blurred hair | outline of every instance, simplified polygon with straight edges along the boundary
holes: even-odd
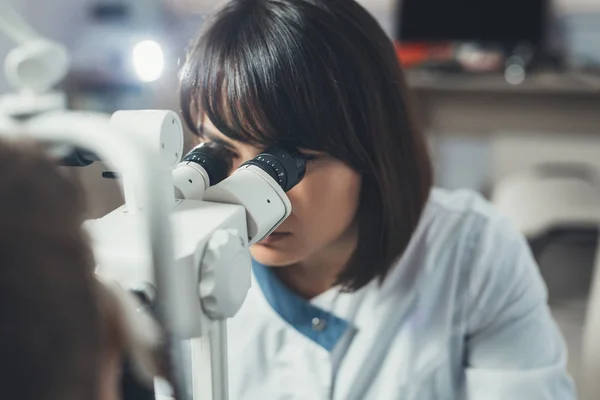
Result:
[[[339,278],[339,282],[351,291],[360,288],[376,277],[383,278],[405,249],[418,222],[432,185],[432,169],[424,136],[411,115],[405,81],[393,44],[372,16],[353,0],[232,0],[215,15],[190,51],[181,76],[181,103],[183,116],[192,129],[196,128],[200,118],[205,114],[220,131],[232,139],[258,146],[278,144],[322,151],[346,163],[361,174],[363,178],[358,216],[359,244],[349,264]]]
[[[101,350],[104,346],[102,316],[103,312],[99,303],[98,288],[93,275],[93,260],[82,226],[85,205],[79,185],[61,172],[39,147],[26,143],[12,143],[0,141],[0,375],[2,379],[2,398],[25,400],[70,400],[95,399],[97,395]]]

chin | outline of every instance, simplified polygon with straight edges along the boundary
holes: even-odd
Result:
[[[271,267],[282,267],[291,265],[297,263],[302,259],[297,253],[295,254],[285,250],[260,244],[254,244],[250,249],[253,259],[259,263]]]

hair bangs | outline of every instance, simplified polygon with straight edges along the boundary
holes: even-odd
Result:
[[[260,147],[264,147],[274,144],[334,153],[340,150],[341,138],[324,132],[346,132],[349,128],[335,125],[336,118],[331,117],[339,108],[332,105],[337,103],[324,89],[336,81],[334,76],[321,77],[314,71],[316,62],[309,57],[306,44],[298,39],[306,34],[302,31],[295,31],[291,24],[273,27],[274,22],[282,18],[276,4],[270,5],[275,9],[267,10],[249,2],[243,4],[249,8],[241,15],[229,15],[226,7],[207,28],[189,53],[181,81],[181,102],[183,117],[195,133],[202,118],[208,118],[219,131],[231,139]],[[315,98],[323,99],[319,105],[314,103]]]
[[[187,66],[188,71],[184,77],[181,85],[183,114],[187,124],[195,133],[199,134],[198,128],[204,117],[208,118],[219,131],[234,140],[254,144],[266,144],[276,141],[272,134],[269,123],[261,111],[256,89],[245,77],[242,65],[230,61],[225,57],[212,51],[206,51],[201,55],[191,55],[197,62],[192,63]]]
[[[247,48],[254,39],[237,31],[236,35],[230,33],[236,31],[225,27],[213,26],[201,39],[189,54],[181,81],[181,98],[182,112],[186,122],[195,133],[199,134],[198,127],[204,117],[208,118],[219,131],[233,140],[262,146],[289,141],[289,136],[282,137],[277,132],[283,133],[281,127],[276,127],[280,121],[278,113],[272,111],[277,109],[277,85],[267,62],[253,55],[253,51]]]

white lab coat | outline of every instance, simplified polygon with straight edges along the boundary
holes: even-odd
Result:
[[[355,293],[346,293],[334,288],[310,301],[303,300],[286,289],[275,277],[269,268],[255,264],[252,288],[239,314],[229,322],[230,400],[452,400],[570,400],[576,398],[572,381],[565,370],[566,356],[565,344],[547,308],[547,291],[526,242],[506,218],[500,215],[478,195],[467,191],[451,192],[434,189],[419,226],[406,252],[381,286],[375,281]]]

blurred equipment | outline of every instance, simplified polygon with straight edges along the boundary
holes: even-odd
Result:
[[[580,365],[571,366],[578,372],[579,395],[582,400],[596,400],[600,391],[600,280],[600,249],[598,232],[600,225],[600,143],[597,138],[552,138],[544,135],[537,138],[529,137],[500,137],[495,140],[493,153],[496,166],[496,179],[491,200],[502,212],[508,215],[530,242],[534,255],[539,261],[550,248],[559,244],[595,252],[595,260],[590,266],[578,264],[572,255],[557,264],[557,268],[548,270],[540,261],[541,271],[548,285],[550,300],[555,304],[573,304],[581,298],[583,302],[589,289],[580,351],[572,351],[572,355],[580,354]]]
[[[137,0],[121,0],[101,1],[97,0],[89,6],[87,28],[84,34],[73,43],[74,50],[73,71],[79,80],[92,84],[139,86],[141,84],[156,81],[161,77],[165,69],[164,47],[160,43],[163,35],[160,16],[161,3],[154,1],[141,3]]]
[[[62,45],[48,41],[41,37],[31,28],[3,1],[0,5],[0,31],[15,41],[19,46],[9,53],[5,61],[5,73],[8,81],[17,91],[33,91],[37,93],[43,93],[49,90],[65,76],[69,68],[69,59],[67,51]]]
[[[451,41],[493,43],[510,46],[515,46],[526,41],[533,46],[541,46],[544,37],[548,0],[531,0],[524,2],[517,0],[495,0],[484,2],[473,0],[401,0],[399,10],[398,39],[405,41],[434,42],[438,41]]]
[[[64,86],[69,96],[69,103],[72,108],[101,111],[110,114],[120,109],[154,108],[156,103],[156,91],[165,81],[175,74],[177,56],[173,54],[168,29],[165,25],[164,1],[158,0],[94,0],[85,5],[84,24],[80,34],[70,39],[69,47],[72,51],[72,67]]]
[[[555,162],[538,165],[531,169],[508,177],[496,184],[492,196],[493,203],[516,224],[518,229],[533,243],[534,254],[538,255],[543,251],[546,244],[566,231],[590,232],[596,234],[600,221],[600,170],[580,162],[571,164]]]
[[[4,63],[4,71],[8,82],[17,92],[16,94],[6,95],[0,100],[0,118],[6,113],[19,117],[50,110],[62,109],[66,101],[63,93],[50,91],[56,84],[63,80],[69,70],[70,60],[66,48],[60,44],[48,41],[41,37],[30,27],[2,0],[0,4],[0,31],[13,40],[17,45],[8,55]]]
[[[600,341],[598,340],[600,337],[600,244],[597,249],[595,266],[592,278],[589,297],[588,306],[582,341],[582,377],[581,400],[593,400],[597,399],[600,392]]]
[[[600,34],[600,13],[597,5],[593,2],[589,2],[590,10],[586,12],[571,13],[563,16],[561,20],[561,28],[564,32],[565,44],[565,51],[568,65],[571,69],[592,72],[597,74],[600,69],[600,44],[597,39]]]
[[[526,1],[514,0],[501,1],[453,0],[399,0],[396,39],[400,45],[399,51],[402,59],[405,46],[409,52],[414,52],[414,45],[422,44],[438,46],[444,42],[460,53],[450,58],[443,59],[428,57],[424,67],[454,72],[491,72],[515,65],[527,69],[544,54],[548,26],[549,0],[530,0]],[[467,49],[460,48],[467,44]]]
[[[159,157],[153,168],[154,182],[162,187],[162,196],[168,204],[171,227],[174,255],[167,271],[162,271],[161,279],[151,267],[154,250],[143,235],[147,210],[134,189],[138,177],[123,171],[117,171],[123,180],[126,204],[102,218],[85,223],[91,235],[99,276],[118,282],[121,287],[134,291],[138,297],[149,300],[147,306],[155,309],[161,290],[156,285],[162,278],[176,293],[177,303],[164,317],[177,338],[184,340],[181,344],[184,353],[191,353],[188,359],[181,358],[186,375],[192,377],[187,388],[190,399],[228,399],[226,319],[234,316],[240,309],[250,285],[251,258],[248,247],[266,237],[282,223],[292,211],[285,192],[295,186],[305,174],[304,160],[299,153],[278,148],[271,148],[240,167],[228,177],[229,165],[222,148],[205,145],[198,146],[181,160],[183,145],[182,124],[174,113],[161,111],[120,111],[111,116],[111,127],[122,136],[132,135],[155,150]]]
[[[555,137],[548,135],[517,135],[503,134],[495,138],[492,146],[492,161],[494,165],[494,182],[490,200],[505,214],[509,216],[516,226],[528,239],[550,291],[550,297],[553,301],[584,295],[589,284],[590,268],[572,263],[569,268],[563,263],[544,265],[546,253],[556,245],[595,249],[600,219],[600,143],[595,138]]]

